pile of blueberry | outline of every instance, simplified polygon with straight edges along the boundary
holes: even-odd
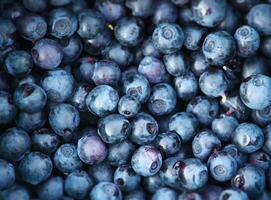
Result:
[[[0,200],[271,200],[271,0],[0,0]]]

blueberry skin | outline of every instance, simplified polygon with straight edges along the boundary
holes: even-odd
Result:
[[[121,97],[118,104],[118,112],[122,115],[128,118],[130,118],[136,115],[139,111],[141,107],[141,105],[138,99],[132,96],[126,95],[125,95]]]
[[[26,153],[30,151],[31,140],[27,132],[19,128],[18,128],[13,127],[8,129],[3,133],[1,134],[0,139],[0,155],[5,159],[12,161],[18,161],[22,159]]]
[[[21,77],[26,75],[30,73],[32,69],[33,65],[33,61],[31,55],[26,51],[20,50],[16,50],[18,51],[12,51],[8,53],[4,61],[4,67],[7,73],[13,76],[17,77]]]
[[[181,8],[180,7],[179,13],[179,17],[178,19],[181,24],[185,24],[194,23],[194,17],[192,11],[191,6],[185,6]]]
[[[156,49],[160,52],[164,54],[168,54],[173,53],[179,50],[180,50],[183,45],[184,41],[184,34],[180,26],[174,23],[162,23],[158,25],[153,32],[152,37],[153,44]]]
[[[49,123],[51,127],[55,132],[57,134],[61,136],[72,133],[77,130],[78,127],[80,122],[80,118],[79,113],[75,107],[69,104],[66,104],[62,103],[64,104],[59,104],[54,106],[50,111],[49,116]]]
[[[101,164],[90,166],[90,167],[88,171],[88,174],[92,176],[97,183],[106,181],[107,182],[113,182],[113,174],[114,174],[112,166],[108,164],[103,163],[99,163]]]
[[[264,172],[261,168],[255,166],[249,165],[239,169],[236,175],[232,178],[231,183],[232,187],[235,188],[240,189],[246,193],[250,198],[259,197],[263,192],[265,188],[265,184],[266,178]]]
[[[50,178],[45,182],[40,185],[37,189],[37,194],[40,200],[50,200],[61,199],[64,195],[64,183],[63,179],[59,176],[53,176]]]
[[[125,193],[125,197],[124,195],[125,200],[142,200],[146,199],[146,194],[144,190],[140,188],[135,190],[134,190],[126,194]]]
[[[249,200],[249,198],[245,192],[241,190],[237,189],[228,189],[224,190],[221,194],[220,193],[219,200],[227,199],[228,200]]]
[[[82,82],[91,83],[93,82],[91,78],[92,78],[93,73],[94,69],[94,64],[96,63],[94,58],[90,56],[88,57],[84,57],[80,58],[76,64],[77,65],[76,69],[75,69],[73,74],[75,78],[78,82]]]
[[[74,91],[75,81],[72,75],[64,70],[60,69],[54,69],[56,70],[51,70],[46,73],[42,78],[40,83],[42,87],[47,94],[48,100],[55,102],[60,103],[65,101],[71,97]]]
[[[195,97],[198,91],[198,81],[194,74],[190,71],[187,71],[186,73],[182,75],[175,78],[174,79],[174,85],[176,94],[178,98],[178,99],[186,101],[191,99]]]
[[[41,68],[47,70],[49,70],[54,69],[59,66],[62,61],[63,57],[63,51],[60,45],[55,41],[51,39],[42,39],[37,41],[31,51],[31,54],[35,64]]]
[[[145,146],[141,146],[136,150],[132,156],[131,161],[131,165],[134,171],[138,174],[142,176],[148,176],[155,175],[160,169],[162,165],[162,157],[158,149],[157,150],[154,146],[146,145]]]
[[[71,3],[72,0],[49,0],[50,4],[53,6],[63,6],[68,4]]]
[[[271,160],[270,155],[263,151],[257,151],[255,152],[250,154],[248,159],[249,163],[253,165],[261,168],[267,172],[271,165]]]
[[[122,191],[129,192],[134,190],[139,186],[141,179],[141,177],[137,174],[134,171],[130,165],[121,165],[115,170],[114,177],[114,182],[121,190]]]
[[[26,13],[26,11],[24,7],[26,7],[27,6],[23,6],[21,3],[17,2],[12,2],[12,1],[9,3],[5,2],[2,9],[1,8],[2,15],[3,17],[8,18],[12,20],[15,20],[22,16]],[[8,4],[5,4],[6,3]]]
[[[163,56],[163,61],[165,65],[167,72],[171,75],[177,77],[183,75],[187,72],[188,68],[188,66],[183,54],[180,52],[175,52],[177,53],[167,54]]]
[[[178,11],[176,6],[174,6],[171,2],[162,0],[163,1],[158,2],[155,8],[153,15],[152,22],[156,25],[164,22],[173,23],[177,20],[178,15]]]
[[[194,138],[192,142],[192,150],[195,157],[198,158],[203,161],[209,158],[209,157],[215,150],[219,150],[221,147],[222,146],[220,141],[215,134],[208,130],[204,130],[204,131],[199,132]]]
[[[33,83],[24,83],[26,84],[19,85],[14,92],[14,94],[13,99],[16,106],[22,111],[30,113],[35,113],[41,111],[45,106],[47,102],[47,95],[43,89],[37,85]]]
[[[184,33],[184,45],[186,49],[193,51],[200,50],[203,40],[204,37],[207,33],[207,29],[199,26],[198,25],[190,24],[187,25],[183,27],[185,28],[183,29]]]
[[[12,200],[16,199],[25,200],[30,200],[30,194],[28,190],[23,186],[19,185],[16,184],[9,188],[0,192],[0,198],[4,200]]]
[[[121,72],[119,67],[118,64],[112,61],[107,60],[103,60],[101,61],[97,61],[94,65],[94,69],[92,77],[93,82],[97,85],[107,85],[116,86],[120,80],[121,76]]]
[[[92,188],[92,189],[89,195],[89,198],[92,200],[122,200],[122,195],[121,191],[116,184],[109,182],[101,182],[97,184]]]
[[[244,80],[249,77],[253,75],[261,74],[264,75],[271,75],[270,69],[269,68],[269,64],[268,60],[263,57],[259,56],[252,56],[254,57],[247,58],[244,62],[242,69],[242,77]]]
[[[128,47],[132,47],[136,46],[142,41],[144,33],[144,25],[143,21],[139,18],[131,17],[122,17],[117,23],[114,29],[114,35],[115,37],[119,42],[121,44]]]
[[[160,56],[160,54],[158,50],[156,49],[155,48],[153,44],[152,39],[153,38],[149,37],[147,39],[143,41],[141,48],[142,54],[145,56],[150,56],[159,58]]]
[[[251,114],[251,116],[254,122],[258,125],[262,126],[262,127],[266,126],[271,123],[271,106],[269,106],[261,110],[253,110]]]
[[[194,21],[198,24],[205,27],[214,27],[218,25],[224,18],[226,14],[226,1],[224,0],[218,2],[214,2],[211,0],[202,0],[204,1],[197,0],[193,0],[191,5],[192,11],[194,17]]]
[[[107,0],[103,1],[96,1],[96,4],[95,4],[98,10],[102,13],[106,20],[106,21],[111,22],[116,22],[126,14],[126,10],[123,4],[120,4],[112,2],[110,0]]]
[[[16,28],[14,24],[11,20],[1,17],[0,18],[0,32],[1,30],[0,39],[0,48],[1,50],[9,46],[14,44],[14,36],[13,36],[16,30]]]
[[[11,88],[10,84],[8,84],[11,79],[11,78],[4,70],[0,70],[0,91],[7,92],[9,92]]]
[[[246,153],[252,153],[258,150],[263,146],[264,140],[264,135],[262,129],[257,126],[257,125],[250,123],[241,123],[243,124],[239,124],[237,128],[235,130],[232,136],[232,140],[239,150]]]
[[[18,20],[16,22],[16,26],[21,35],[25,40],[32,41],[36,41],[42,38],[46,35],[47,31],[47,24],[45,20],[42,16],[34,14],[28,14],[18,18]]]
[[[133,154],[135,150],[135,146],[128,140],[125,140],[125,141],[118,143],[109,145],[108,150],[108,154],[106,160],[107,163],[113,166],[119,166],[123,164],[128,164],[132,155]]]
[[[266,36],[271,35],[271,26],[269,26],[268,22],[269,22],[271,15],[271,5],[269,4],[257,4],[251,8],[246,17],[247,22],[249,26],[251,26],[257,30],[259,34]]]
[[[150,142],[154,140],[158,133],[159,129],[159,127],[155,119],[150,115],[146,113],[138,113],[133,119],[131,123],[131,127],[132,127],[131,133],[129,136],[130,141],[140,145],[141,144],[145,144]]]
[[[11,187],[15,182],[16,175],[15,174],[15,170],[13,164],[6,161],[7,160],[1,159],[0,160],[0,174],[1,178],[0,185],[0,190],[3,190]]]
[[[198,96],[194,98],[187,104],[186,111],[187,112],[194,114],[197,118],[199,122],[206,125],[211,124],[212,120],[218,115],[219,109],[219,105],[216,99],[211,99],[205,96]]]
[[[72,96],[69,100],[70,104],[72,104],[79,112],[83,112],[87,111],[86,101],[86,97],[91,90],[91,86],[89,84],[85,83],[81,83],[77,85]]]
[[[145,103],[148,99],[150,95],[151,91],[151,88],[149,82],[146,77],[142,75],[137,73],[132,73],[134,74],[127,75],[127,77],[123,82],[122,90],[124,94],[132,96],[136,98],[141,102],[139,103]]]
[[[241,151],[233,144],[229,144],[223,147],[222,151],[225,152],[235,159],[239,167],[243,166],[246,162],[247,161],[247,157],[246,153],[245,153]]]
[[[129,121],[123,116],[119,114],[112,114],[105,117],[104,117],[99,120],[97,125],[98,129],[98,133],[101,138],[105,143],[110,143],[108,144],[114,143],[118,143],[126,139],[130,133],[131,129],[131,126]]]
[[[29,10],[33,12],[41,12],[47,8],[48,4],[49,3],[45,0],[41,0],[37,1],[33,0],[23,0],[22,2],[24,6],[25,7]]]
[[[207,183],[208,179],[208,170],[205,164],[202,163],[199,159],[195,158],[189,158],[182,161],[180,161],[175,165],[179,167],[178,175],[181,183],[183,187],[187,190],[194,190],[198,189],[202,187]]]
[[[242,11],[248,11],[254,6],[257,4],[259,4],[260,1],[258,0],[246,0],[242,1],[234,0],[230,0],[230,3],[235,7],[241,10]]]
[[[12,98],[10,94],[4,91],[0,91],[0,111],[1,109],[0,116],[0,124],[7,124],[11,122],[13,120],[17,113],[17,109],[13,102]]]
[[[144,177],[143,182],[144,189],[151,193],[153,193],[164,186],[165,186],[162,180],[159,175],[160,174],[156,174],[156,175]]]
[[[266,57],[271,58],[271,37],[266,37],[262,39],[261,45],[260,49],[261,47],[261,51]]]
[[[190,198],[191,198],[195,200],[203,200],[203,198],[199,193],[195,192],[184,192],[178,196],[178,200],[186,200]]]
[[[54,155],[54,164],[57,169],[61,172],[65,174],[73,172],[73,171],[81,169],[83,164],[79,158],[77,154],[77,150],[75,145],[73,144],[62,144],[57,150]]]
[[[56,151],[56,150],[60,144],[60,140],[59,136],[52,131],[52,130],[44,128],[42,128],[33,132],[31,136],[32,148],[36,151],[38,151],[46,154],[50,154]]]
[[[170,131],[176,131],[181,138],[184,143],[190,140],[195,136],[199,123],[195,116],[193,114],[185,112],[178,112],[171,117],[168,123],[168,127]]]
[[[191,71],[195,74],[193,75],[199,76],[210,68],[210,64],[205,60],[205,57],[202,51],[195,51],[197,52],[192,52],[191,54],[190,61]]]
[[[138,68],[138,72],[142,74],[147,78],[150,83],[154,84],[159,83],[164,81],[165,79],[166,74],[165,67],[161,60],[157,58],[150,56],[146,56],[141,60]]]
[[[86,98],[86,104],[88,108],[89,111],[93,114],[100,117],[103,117],[109,114],[114,112],[116,110],[119,99],[119,96],[116,90],[111,87],[107,85],[101,85],[97,86],[90,91]]]
[[[150,16],[152,14],[155,7],[155,5],[153,1],[151,0],[133,0],[135,1],[126,0],[125,2],[125,6],[131,10],[133,16],[141,17],[145,18]]]
[[[98,164],[100,163],[106,158],[108,151],[107,147],[105,145],[100,138],[101,137],[96,136],[89,135],[82,137],[78,142],[77,147],[77,151],[78,155],[82,162],[83,162],[90,165]]]
[[[263,131],[264,131],[265,140],[264,143],[263,150],[270,155],[271,155],[271,125],[267,125],[264,129]]]
[[[218,199],[220,195],[223,191],[223,188],[219,187],[221,186],[213,185],[206,185],[205,188],[204,186],[200,192],[201,195],[203,199],[216,200]]]
[[[242,82],[240,86],[240,96],[244,104],[248,107],[252,109],[261,110],[271,105],[271,92],[270,94],[271,86],[271,77],[260,74],[256,74],[258,75],[253,75],[249,77]]]
[[[157,147],[159,150],[167,155],[176,153],[180,150],[182,145],[182,141],[178,134],[174,131],[170,131],[166,132],[158,134],[153,143],[155,147]]]
[[[162,187],[164,188],[161,188],[154,192],[152,196],[152,200],[177,200],[177,193],[176,191],[172,189],[167,187]]]
[[[21,161],[18,167],[18,171],[22,180],[27,183],[29,183],[33,185],[36,185],[44,181],[49,177],[50,177],[53,167],[52,161],[51,161],[50,157],[42,153],[38,152],[31,152],[31,153],[25,156]]]
[[[235,46],[235,42],[233,37],[228,33],[224,31],[217,31],[207,35],[203,43],[202,48],[203,53],[208,62],[213,65],[222,65],[224,64],[234,56],[236,47]]]
[[[232,134],[236,128],[239,124],[238,120],[235,117],[226,115],[227,114],[220,114],[219,116],[215,118],[212,122],[212,130],[217,136],[221,141],[230,141],[231,139]]]
[[[55,8],[57,9],[53,9],[49,14],[49,20],[48,24],[49,28],[49,31],[51,35],[57,38],[68,37],[72,36],[76,31],[78,27],[78,23],[76,15],[71,11],[67,9],[63,8]]]
[[[91,188],[94,184],[93,180],[91,179],[85,171],[76,171],[71,173],[66,177],[65,182],[65,191],[68,195],[69,196],[76,199],[85,199],[89,193]]]

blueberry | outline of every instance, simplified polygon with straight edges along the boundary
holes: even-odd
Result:
[[[1,157],[13,161],[18,161],[22,159],[26,153],[30,151],[31,140],[27,132],[19,128],[12,127],[3,132],[0,137],[0,153]]]
[[[94,57],[88,56],[90,57],[86,57],[80,58],[77,62],[77,66],[73,73],[75,78],[78,82],[83,82],[92,83],[92,79],[91,79],[93,74],[94,68],[94,64],[96,63]]]
[[[119,20],[121,18],[126,14],[126,10],[123,4],[116,3],[109,1],[111,0],[106,0],[104,1],[96,1],[96,6],[98,10],[102,13],[106,20],[106,21],[111,22],[115,22]]]
[[[138,174],[142,176],[148,176],[155,175],[160,169],[162,165],[162,157],[159,151],[159,150],[152,146],[147,145],[145,146],[140,146],[134,153],[131,159],[131,165],[134,171]]]
[[[156,49],[155,48],[153,44],[152,39],[150,36],[149,38],[148,38],[145,40],[144,41],[142,44],[141,49],[142,47],[142,53],[146,58],[146,56],[150,56],[159,58],[160,56],[160,54],[158,50]]]
[[[199,76],[210,68],[210,64],[205,60],[205,57],[203,53],[201,52],[203,51],[196,51],[191,54],[191,58],[190,62],[191,70],[196,76]]]
[[[160,23],[155,29],[152,36],[152,39],[154,47],[160,52],[166,54],[173,53],[179,50],[182,46],[184,42],[184,34],[180,26],[174,23]]]
[[[223,191],[224,189],[219,186],[215,185],[207,185],[201,189],[200,193],[203,199],[216,200],[218,199],[220,195]]]
[[[213,65],[222,65],[224,64],[234,56],[235,52],[235,42],[233,37],[228,33],[224,31],[216,31],[218,32],[214,32],[207,35],[203,43],[202,48],[203,53],[208,62]]]
[[[196,192],[184,192],[178,196],[178,200],[186,200],[190,199],[197,200],[203,200],[202,196],[198,193]]]
[[[252,109],[260,110],[265,108],[271,105],[271,93],[269,92],[271,89],[271,78],[267,76],[259,74],[255,75],[253,75],[249,77],[242,82],[240,86],[240,96],[244,104],[248,107]]]
[[[153,1],[151,0],[137,0],[129,1],[131,0],[126,0],[125,2],[125,6],[131,10],[133,16],[142,17],[146,17],[150,16],[153,12],[153,10],[155,7],[155,5]]]
[[[92,165],[101,163],[106,157],[108,152],[107,148],[100,138],[101,137],[96,136],[88,135],[87,136],[83,136],[78,142],[77,147],[77,152],[79,157],[84,163]]]
[[[69,104],[63,104],[65,103],[61,104],[58,104],[52,107],[49,114],[49,123],[51,127],[55,132],[57,134],[61,136],[63,136],[69,134],[70,134],[76,131],[78,127],[80,122],[80,118],[79,113],[74,106],[73,106]]]
[[[179,20],[181,24],[187,24],[192,23],[194,22],[194,18],[192,10],[190,6],[183,6],[185,7],[180,8],[179,13]]]
[[[264,129],[263,131],[264,131],[265,140],[264,143],[263,150],[270,155],[271,155],[271,125],[267,125]]]
[[[91,166],[90,167],[88,172],[94,179],[97,183],[102,182],[112,182],[113,178],[113,174],[114,174],[112,166],[108,164],[102,163],[99,164]]]
[[[73,0],[49,0],[50,4],[54,6],[63,6],[68,4]]]
[[[255,166],[259,167],[266,171],[270,168],[271,164],[271,157],[266,152],[262,151],[257,151],[255,152],[250,154],[248,159],[249,163],[254,165]]]
[[[164,55],[163,59],[167,72],[171,75],[177,77],[185,74],[188,70],[188,66],[183,54],[179,52],[174,53],[165,55]]]
[[[267,37],[263,38],[263,39],[261,43],[261,51],[266,57],[271,58],[271,37]]]
[[[139,101],[136,97],[127,95],[125,95],[121,97],[118,104],[118,112],[126,117],[130,118],[131,117],[135,116],[139,111],[141,107],[141,105]]]
[[[186,142],[192,139],[195,135],[199,124],[198,121],[194,115],[190,113],[184,112],[180,112],[175,114],[170,118],[168,125],[170,131],[176,131],[181,138],[183,142]]]
[[[30,194],[28,190],[24,186],[16,184],[9,188],[0,192],[0,197],[4,200],[12,200],[16,199],[25,200],[30,200]]]
[[[245,153],[241,151],[233,144],[229,144],[225,146],[224,146],[222,150],[224,152],[225,152],[235,159],[239,167],[244,165],[247,159],[247,157]]]
[[[139,189],[134,190],[126,194],[125,194],[124,198],[126,199],[124,200],[142,200],[146,199],[146,193],[143,191],[145,190],[143,190],[139,188]]]
[[[193,51],[200,50],[202,45],[203,39],[207,32],[207,29],[204,28],[196,25],[186,25],[183,30],[184,32],[184,45],[186,48],[187,49]]]
[[[219,198],[219,200],[225,200],[223,199],[230,200],[249,200],[249,198],[245,192],[241,190],[237,189],[227,189],[225,190],[224,190],[221,194]]]
[[[241,10],[242,11],[247,11],[251,9],[252,7],[260,2],[259,0],[246,0],[242,1],[234,0],[230,0],[230,3],[234,5],[233,6]]]
[[[153,193],[164,186],[164,184],[162,180],[159,175],[160,174],[156,174],[156,175],[144,177],[143,179],[143,183],[144,189],[146,189],[148,192]]]
[[[48,2],[45,0],[41,0],[37,1],[33,0],[23,0],[22,2],[24,6],[25,7],[29,10],[33,12],[40,12],[44,11],[47,7],[48,6]]]
[[[27,7],[26,8],[28,7],[24,5],[24,6],[19,2],[10,1],[10,3],[6,2],[7,4],[3,3],[5,4],[2,7],[2,11],[1,9],[2,15],[2,16],[8,18],[12,20],[15,20],[19,18],[25,14],[26,12],[25,8],[23,7]]]
[[[0,91],[0,111],[1,109],[0,116],[0,124],[7,124],[11,122],[13,120],[17,113],[17,109],[13,102],[11,95],[9,93],[2,91]]]
[[[232,140],[234,144],[238,147],[239,150],[244,152],[247,153],[252,153],[258,150],[263,146],[264,140],[264,135],[262,129],[260,129],[257,125],[250,123],[241,123],[243,124],[239,124],[237,128],[235,130],[232,136]]]
[[[143,37],[144,29],[144,25],[143,21],[139,18],[129,17],[122,17],[117,23],[114,29],[114,35],[115,37],[120,43],[121,44],[128,47],[133,47],[137,45],[142,41]]]
[[[51,175],[53,167],[52,161],[51,161],[50,157],[42,153],[38,152],[31,152],[31,153],[25,156],[21,161],[18,167],[18,171],[22,180],[33,185],[36,185],[46,180]]]
[[[122,200],[122,194],[118,186],[113,183],[109,182],[101,182],[94,186],[90,193],[89,198],[92,200]]]
[[[54,164],[57,169],[61,172],[65,174],[70,173],[76,170],[78,170],[82,168],[82,163],[79,158],[77,154],[77,150],[75,145],[71,144],[62,144],[57,150],[54,155]]]
[[[111,87],[107,85],[99,85],[90,91],[86,98],[86,104],[89,111],[95,115],[102,117],[114,112],[116,110],[119,99],[119,96],[116,90]]]
[[[40,185],[37,190],[37,193],[40,200],[53,200],[62,198],[64,195],[64,182],[62,178],[58,176],[54,176],[50,178],[45,182]]]
[[[251,114],[251,116],[254,122],[259,125],[262,126],[266,126],[271,123],[271,106],[269,106],[261,110],[253,110]]]
[[[0,190],[3,190],[9,188],[14,184],[16,176],[15,175],[15,170],[13,164],[6,161],[7,160],[1,159],[0,160],[0,174],[1,178],[0,185]]]
[[[192,3],[192,10],[195,22],[202,26],[209,27],[214,27],[218,25],[224,18],[226,14],[226,1],[224,0],[219,1],[205,0],[193,0]]]
[[[171,2],[162,0],[156,6],[153,15],[153,20],[152,18],[153,24],[155,24],[156,25],[164,22],[173,23],[177,20],[178,15],[178,11],[176,6],[174,6]]]
[[[71,197],[77,199],[85,199],[89,193],[91,188],[94,184],[93,180],[91,179],[85,171],[74,171],[67,176],[65,180],[65,192]]]
[[[164,187],[159,189],[153,193],[152,200],[177,200],[177,193],[176,191],[172,189],[167,187]]]

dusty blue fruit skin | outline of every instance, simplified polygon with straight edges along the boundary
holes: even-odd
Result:
[[[87,135],[88,136],[84,136],[78,141],[77,148],[77,153],[79,157],[82,161],[83,162],[90,165],[98,164],[102,162],[106,157],[108,152],[108,150],[106,146],[102,141],[99,136]]]
[[[258,150],[263,146],[264,140],[264,135],[262,129],[257,126],[257,125],[250,123],[243,123],[238,125],[233,134],[232,139],[233,142],[237,147],[240,151],[247,153],[252,153]]]
[[[186,49],[193,51],[200,50],[203,40],[204,37],[207,33],[207,29],[197,25],[191,24],[193,25],[188,25],[184,26],[184,30],[183,28],[184,34],[184,45]]]
[[[51,161],[50,157],[42,153],[38,152],[31,152],[31,153],[25,156],[21,161],[18,167],[18,171],[22,180],[33,185],[36,185],[46,180],[51,174],[53,167],[52,161]]]
[[[98,10],[102,13],[106,20],[106,21],[111,22],[115,22],[119,20],[121,18],[126,14],[126,10],[123,4],[120,4],[109,1],[111,0],[106,0],[104,1],[96,1],[96,6]]]
[[[271,35],[271,28],[268,24],[270,20],[271,16],[271,5],[269,4],[258,4],[251,8],[247,15],[246,19],[248,24],[249,25],[256,29],[261,35],[267,36]]]
[[[92,77],[93,82],[97,85],[106,85],[117,86],[119,81],[120,81],[121,76],[121,72],[119,66],[115,62],[108,60],[101,60],[103,61],[99,61],[95,62],[94,67],[94,69]]]
[[[203,73],[210,68],[210,64],[205,60],[205,57],[202,51],[200,50],[201,51],[196,51],[191,53],[190,61],[191,71],[195,74],[193,75],[199,76]]]
[[[153,24],[157,25],[158,24],[165,22],[170,23],[174,23],[177,19],[178,15],[178,11],[177,7],[174,6],[171,2],[167,1],[160,1],[156,6],[154,11],[152,20]]]
[[[58,104],[52,107],[49,114],[49,123],[51,127],[55,132],[57,134],[61,136],[72,133],[77,130],[78,127],[80,122],[80,118],[79,113],[75,107],[69,104],[63,104]]]
[[[112,182],[113,180],[113,174],[114,174],[112,166],[110,164],[100,163],[101,164],[90,166],[88,173],[91,177],[95,178],[94,179],[97,183],[106,181],[107,182]]]
[[[13,76],[17,77],[21,77],[26,75],[30,73],[32,69],[33,65],[33,61],[31,55],[26,51],[20,50],[16,50],[18,51],[12,51],[9,53],[7,55],[4,61],[4,67],[7,73]]]
[[[131,17],[124,17],[118,21],[114,29],[114,35],[115,37],[120,43],[121,44],[128,47],[132,47],[136,46],[142,41],[143,37],[144,29],[144,25],[143,21],[139,18]]]
[[[61,172],[65,174],[73,172],[73,171],[81,169],[83,164],[79,158],[77,154],[77,150],[75,145],[71,144],[62,144],[57,150],[54,155],[54,164],[57,169]]]
[[[254,6],[260,2],[259,0],[246,0],[242,1],[236,0],[230,0],[230,3],[235,7],[243,11],[248,11]]]
[[[226,14],[226,9],[227,5],[225,0],[218,1],[206,0],[193,0],[192,3],[192,10],[194,18],[194,21],[200,25],[206,27],[214,27],[218,25],[224,18]]]
[[[180,26],[174,23],[160,23],[155,29],[152,36],[152,39],[154,47],[160,52],[164,54],[168,54],[173,53],[181,49],[182,46],[184,42],[184,34]]]
[[[261,168],[254,166],[250,165],[246,165],[245,167],[239,169],[234,177],[232,178],[231,183],[232,187],[235,188],[241,189],[243,191],[251,198],[255,198],[260,196],[263,192],[265,188],[266,182],[266,177],[263,170]]]
[[[260,151],[257,151],[253,153],[249,154],[249,158],[248,159],[249,163],[253,165],[261,168],[266,171],[268,171],[270,169],[271,163],[271,159],[268,153],[267,153],[263,151],[259,150]]]
[[[130,165],[121,165],[115,170],[114,177],[114,182],[121,190],[122,191],[129,192],[134,190],[140,185],[141,177],[137,174],[134,171]]]
[[[148,99],[150,95],[151,91],[151,88],[149,83],[147,79],[142,75],[137,73],[133,73],[126,76],[128,77],[124,79],[123,84],[122,90],[124,94],[132,96],[136,98],[141,102],[139,103],[145,103]]]
[[[249,200],[249,198],[245,192],[241,190],[237,189],[233,188],[235,189],[227,189],[222,192],[219,197],[219,200],[222,200],[226,198],[228,200]]]
[[[238,165],[238,167],[239,167],[243,166],[246,162],[247,161],[247,157],[246,153],[245,153],[241,151],[233,144],[229,144],[225,146],[224,146],[222,150],[224,152],[225,152],[235,159]]]
[[[35,113],[41,111],[45,106],[47,102],[47,95],[43,89],[37,85],[33,83],[26,83],[18,86],[14,92],[14,94],[13,99],[16,106],[22,111],[30,113]]]
[[[131,126],[132,128],[131,133],[129,137],[130,141],[140,145],[141,144],[146,144],[154,140],[158,133],[159,129],[158,125],[155,119],[150,115],[146,113],[142,113],[142,112],[136,115],[131,122]]]
[[[18,128],[13,127],[8,129],[3,133],[1,134],[0,139],[0,155],[5,159],[13,161],[18,161],[22,159],[26,153],[30,151],[31,140],[28,134],[28,133],[23,130]]]
[[[44,38],[37,41],[34,46],[31,50],[31,54],[35,64],[41,68],[47,70],[53,69],[59,66],[63,58],[63,51],[60,45],[55,41],[51,39]]]
[[[11,122],[14,118],[17,113],[17,109],[15,105],[13,103],[11,95],[9,93],[2,91],[0,91],[0,111],[1,109],[0,116],[0,124],[6,124]]]
[[[165,65],[167,72],[171,75],[177,77],[181,75],[183,75],[188,71],[188,67],[187,62],[184,57],[183,53],[179,52],[175,52],[177,53],[167,54],[163,56],[163,61]]]
[[[117,108],[118,103],[119,99],[119,96],[116,90],[110,86],[106,85],[101,85],[97,86],[90,91],[86,98],[86,104],[89,111],[95,115],[101,117],[103,117],[109,114],[114,112]]]
[[[64,183],[63,179],[59,176],[53,176],[50,178],[45,182],[40,185],[37,189],[37,194],[40,200],[50,200],[61,199],[64,195]]]
[[[144,176],[148,176],[155,175],[160,169],[162,165],[162,157],[158,149],[157,149],[153,146],[147,145],[140,146],[137,150],[136,150],[132,156],[131,161],[131,165],[134,171],[139,175]]]
[[[58,147],[60,144],[60,140],[59,136],[52,131],[52,130],[44,128],[42,128],[34,131],[31,136],[32,147],[35,151],[39,151],[46,154],[50,154],[54,152]]]
[[[75,79],[79,82],[81,82],[92,83],[92,79],[91,79],[93,74],[95,61],[95,58],[94,58],[90,56],[88,57],[83,57],[79,59],[76,63],[76,67],[73,72]]]
[[[207,183],[208,179],[208,170],[205,164],[202,163],[199,159],[195,158],[189,158],[178,162],[175,167],[179,167],[178,175],[182,186],[183,187],[187,190],[194,190],[198,189],[202,187]]]
[[[263,150],[269,154],[270,156],[271,154],[271,125],[269,125],[265,127],[263,131],[264,131],[265,140],[263,148]]]
[[[119,166],[123,164],[128,164],[133,153],[134,153],[135,149],[135,145],[127,140],[124,141],[116,144],[113,144],[109,145],[108,150],[108,154],[106,160],[107,163],[113,166]]]
[[[50,0],[50,4],[53,6],[57,7],[58,6],[63,6],[68,4],[72,2],[72,0]]]
[[[185,112],[181,112],[174,114],[170,119],[168,125],[170,131],[176,131],[181,138],[183,142],[186,142],[190,140],[195,136],[199,123],[195,116],[193,114]]]
[[[262,39],[261,44],[261,51],[266,57],[271,58],[271,37],[269,36],[270,37],[266,37]]]
[[[0,174],[1,178],[0,183],[0,190],[3,190],[9,188],[14,184],[15,180],[15,170],[13,164],[6,161],[7,160],[1,159],[0,160]]]
[[[92,39],[94,38],[104,30],[105,26],[105,20],[102,14],[99,12],[95,10],[91,9],[82,9],[78,14],[78,28],[77,32],[82,38],[87,39]]]
[[[116,184],[109,182],[101,182],[97,184],[92,188],[92,189],[89,195],[89,198],[92,200],[122,200],[122,195],[121,191]]]
[[[181,149],[182,143],[180,136],[174,131],[169,131],[167,132],[166,132],[158,134],[153,143],[161,152],[166,154],[167,155],[173,154],[178,152]]]
[[[152,196],[152,200],[176,200],[177,198],[177,192],[174,190],[170,188],[166,187],[163,187],[154,192]]]
[[[141,50],[143,55],[146,56],[151,56],[159,58],[160,56],[160,54],[158,50],[156,49],[155,48],[153,44],[152,39],[153,38],[149,37],[142,42]]]
[[[86,97],[90,91],[91,90],[91,86],[89,84],[85,83],[78,83],[76,87],[73,94],[69,100],[70,104],[72,104],[79,112],[83,112],[87,111],[86,101]]]
[[[221,147],[221,143],[220,141],[215,134],[208,130],[206,130],[198,133],[194,138],[192,144],[192,150],[195,157],[198,158],[203,161],[208,159],[210,155],[215,151],[213,150],[219,150]]]
[[[258,75],[253,75],[249,77],[242,82],[240,86],[240,96],[244,104],[248,107],[252,109],[261,110],[271,105],[271,92],[270,94],[271,88],[271,78],[268,76],[257,74]]]
[[[77,199],[85,199],[89,193],[91,188],[94,184],[94,182],[88,175],[85,171],[76,171],[71,173],[66,177],[65,182],[65,192],[71,197]],[[78,187],[79,186],[81,187]]]
[[[121,97],[118,104],[118,112],[122,115],[128,118],[130,118],[136,115],[139,111],[141,107],[141,105],[138,99],[132,96],[126,95],[125,95]]]
[[[25,200],[30,200],[30,194],[28,190],[24,187],[20,185],[16,184],[11,187],[7,189],[0,192],[0,198],[4,200],[12,200],[16,199]]]
[[[151,193],[153,193],[160,188],[161,188],[165,185],[159,175],[160,174],[158,174],[151,176],[143,177],[143,183],[144,189]]]
[[[146,199],[146,195],[147,196],[145,192],[142,188],[139,187],[139,188],[130,192],[125,194],[124,198],[126,199],[124,200],[137,200]]]
[[[25,7],[29,10],[33,12],[40,12],[46,9],[48,5],[48,2],[45,0],[38,0],[40,1],[32,0],[23,0],[22,2]]]
[[[197,192],[185,192],[181,193],[178,197],[178,200],[186,200],[190,198],[193,198],[195,200],[203,200],[203,197]]]
[[[224,64],[230,59],[234,56],[236,47],[235,46],[235,42],[233,37],[228,33],[224,31],[215,31],[217,32],[210,33],[207,35],[203,43],[202,48],[203,53],[206,59],[210,64],[215,65],[222,65]]]
[[[271,106],[269,106],[261,110],[252,110],[251,116],[254,123],[262,127],[264,127],[270,124],[271,122]]]
[[[154,2],[151,0],[135,0],[133,1],[125,1],[125,6],[131,10],[133,16],[141,17],[145,18],[149,16],[153,13],[155,6],[155,2]]]
[[[74,88],[75,82],[75,81],[72,75],[64,70],[60,69],[57,69],[49,71],[42,77],[41,82],[41,86],[45,91],[47,94],[48,99],[51,101],[60,103],[65,101],[72,96]]]
[[[28,7],[27,6],[23,6],[20,2],[16,2],[12,1],[14,2],[10,1],[12,2],[5,4],[7,5],[3,7],[8,7],[6,8],[1,10],[2,13],[1,13],[3,17],[13,20],[16,20],[17,19],[26,13],[26,11],[24,7]]]

